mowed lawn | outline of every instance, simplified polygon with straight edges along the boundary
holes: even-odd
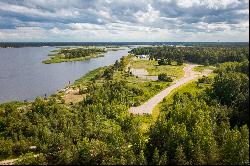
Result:
[[[180,66],[176,65],[177,64],[172,63],[172,65],[158,65],[158,62],[154,60],[135,59],[134,59],[130,64],[132,68],[142,69],[146,69],[148,71],[149,75],[156,76],[160,74],[161,73],[165,73],[169,76],[175,78],[173,79],[178,79],[184,76],[184,72],[183,69],[184,65]]]

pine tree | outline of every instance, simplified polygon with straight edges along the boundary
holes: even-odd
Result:
[[[159,165],[160,158],[159,157],[159,150],[156,148],[155,148],[152,160],[152,165]]]
[[[167,165],[168,163],[168,157],[166,152],[164,152],[160,159],[159,164],[160,165]]]
[[[146,165],[147,163],[147,161],[145,157],[144,158],[144,153],[142,149],[140,152],[140,153],[139,157],[137,161],[138,165]]]
[[[186,157],[184,152],[183,149],[182,145],[179,145],[176,150],[175,159],[177,165],[188,165],[188,162],[186,161]]]
[[[205,160],[205,156],[202,150],[201,149],[199,144],[197,144],[194,148],[194,150],[192,156],[192,164],[195,165],[202,165],[206,164]]]

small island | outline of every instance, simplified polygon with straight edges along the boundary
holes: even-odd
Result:
[[[47,55],[50,56],[50,59],[42,61],[42,63],[48,64],[55,63],[67,62],[76,61],[83,61],[88,60],[92,58],[95,58],[103,56],[102,52],[103,53],[108,52],[104,49],[106,48],[88,47],[82,47],[78,48],[62,48],[58,50],[51,51],[51,54]]]

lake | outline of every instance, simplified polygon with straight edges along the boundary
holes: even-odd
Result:
[[[22,48],[0,48],[0,103],[17,100],[22,101],[27,100],[29,101],[34,99],[38,96],[43,96],[43,98],[46,93],[47,96],[54,93],[68,85],[70,80],[71,84],[72,83],[79,78],[90,71],[95,69],[99,67],[106,66],[114,63],[115,61],[128,54],[129,49],[114,51],[109,51],[106,53],[104,53],[104,57],[95,58],[87,61],[56,63],[58,64],[42,64],[42,61],[48,58],[48,53],[52,50],[57,49],[54,47],[24,47]]]

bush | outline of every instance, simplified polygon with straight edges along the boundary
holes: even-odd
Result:
[[[110,67],[108,68],[104,71],[103,76],[104,77],[109,80],[113,78],[114,71],[115,70]]]
[[[182,64],[183,66],[184,60],[182,58],[177,60],[177,65],[181,66]]]
[[[31,152],[32,153],[27,153],[21,156],[15,163],[15,164],[20,165],[44,165],[48,164],[46,159],[44,155],[43,154],[35,155],[35,154]]]
[[[203,77],[198,79],[198,83],[203,83],[207,84],[211,83],[212,79],[208,77],[204,76]]]
[[[79,94],[83,94],[87,93],[87,88],[85,87],[80,87],[79,90]]]
[[[165,59],[160,59],[158,62],[159,65],[167,65],[167,63]]]
[[[168,74],[162,73],[158,75],[158,80],[160,81],[171,82],[174,80],[170,77],[166,75]]]

